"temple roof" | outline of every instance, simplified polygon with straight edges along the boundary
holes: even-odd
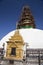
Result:
[[[10,39],[9,37],[9,41],[7,41],[7,43],[12,42],[12,43],[16,42],[20,41],[19,42],[24,44],[23,38],[19,32],[19,30],[16,30],[13,36],[12,35]]]

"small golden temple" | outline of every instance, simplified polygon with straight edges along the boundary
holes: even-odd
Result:
[[[11,60],[9,59],[16,60],[22,60],[23,58],[24,53],[24,49],[23,48],[25,43],[24,43],[23,39],[18,30],[17,29],[12,37],[11,35],[11,39],[10,37],[9,41],[7,41],[7,48],[6,55],[6,59],[8,59]]]

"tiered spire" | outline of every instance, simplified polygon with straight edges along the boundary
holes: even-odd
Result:
[[[28,6],[24,6],[26,7],[23,7],[21,18],[18,22],[17,25],[17,29],[26,28],[35,28],[35,26],[34,19],[32,15],[29,7]]]

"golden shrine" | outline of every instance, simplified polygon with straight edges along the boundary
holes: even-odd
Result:
[[[6,55],[6,59],[8,59],[11,60],[9,59],[14,60],[22,60],[24,55],[24,49],[23,51],[24,43],[23,39],[18,30],[16,30],[14,35],[10,37],[12,38],[9,39],[9,41],[7,41],[7,48]]]

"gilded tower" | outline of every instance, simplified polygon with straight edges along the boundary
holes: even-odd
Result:
[[[33,17],[29,7],[27,6],[23,7],[23,8],[20,20],[17,22],[17,29],[26,28],[35,28],[34,18]]]

